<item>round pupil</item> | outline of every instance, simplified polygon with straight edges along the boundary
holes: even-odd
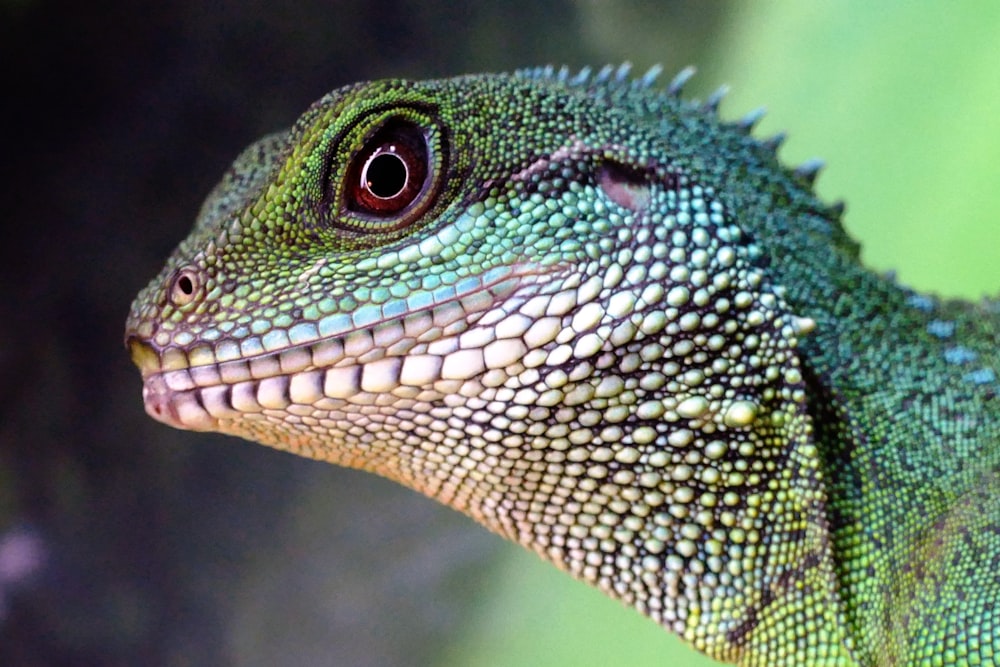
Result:
[[[394,147],[390,146],[385,152],[377,153],[370,158],[362,174],[363,186],[375,196],[382,199],[388,199],[399,195],[407,185],[407,168],[404,162],[394,151]]]
[[[406,226],[423,211],[430,196],[425,190],[432,176],[429,146],[423,129],[412,123],[395,119],[387,122],[369,137],[358,153],[354,154],[346,172],[342,200],[348,212],[355,212],[366,219],[365,225],[378,221],[380,228],[385,228],[386,224]]]

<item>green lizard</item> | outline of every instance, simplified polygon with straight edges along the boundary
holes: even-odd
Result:
[[[750,136],[757,114],[727,124],[717,117],[718,95],[701,104],[680,98],[687,70],[662,91],[652,86],[657,70],[633,80],[624,67],[574,75],[550,68],[425,82],[383,81],[337,89],[314,104],[289,131],[264,138],[243,152],[204,204],[193,231],[131,307],[125,341],[143,376],[146,410],[172,427],[224,432],[321,460],[376,472],[452,506],[652,618],[711,657],[744,665],[889,665],[1000,664],[1000,404],[997,399],[1000,304],[947,302],[912,292],[865,269],[839,221],[841,208],[820,203],[810,188],[819,164],[783,169],[774,155],[777,143]]]

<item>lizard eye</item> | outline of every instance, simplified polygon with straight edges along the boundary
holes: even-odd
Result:
[[[353,157],[347,173],[344,191],[347,209],[366,218],[384,220],[391,218],[395,228],[403,227],[425,210],[431,199],[430,185],[432,167],[427,139],[419,126],[406,122],[391,122],[384,126],[368,139],[361,150]]]

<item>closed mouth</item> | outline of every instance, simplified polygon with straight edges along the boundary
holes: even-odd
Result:
[[[143,373],[143,397],[147,413],[156,420],[177,428],[200,431],[218,431],[223,422],[269,411],[285,411],[293,404],[333,410],[347,402],[366,401],[366,395],[392,393],[399,398],[438,395],[432,388],[436,382],[465,380],[498,364],[506,364],[524,352],[518,341],[496,341],[488,355],[483,348],[461,349],[459,335],[499,301],[514,293],[524,274],[482,285],[479,289],[403,317],[379,322],[367,328],[353,330],[339,335],[239,359],[177,366],[176,358],[194,361],[182,351],[173,348],[171,363],[163,364],[164,353],[133,334],[125,339],[133,360]]]

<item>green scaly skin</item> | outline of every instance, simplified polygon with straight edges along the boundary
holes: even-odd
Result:
[[[623,68],[572,77],[550,69],[424,82],[380,81],[335,90],[311,107],[290,131],[265,138],[244,152],[206,202],[193,231],[132,306],[125,339],[144,379],[144,400],[151,415],[175,427],[225,432],[313,458],[376,472],[448,504],[644,613],[713,658],[745,665],[889,665],[1000,664],[1000,515],[997,303],[944,302],[914,293],[866,270],[838,220],[840,209],[820,203],[810,190],[815,168],[784,169],[774,157],[775,144],[750,137],[753,116],[734,124],[719,121],[714,106],[680,100],[681,76],[663,92],[650,87],[655,72],[633,81]],[[397,153],[368,159],[379,145]]]

